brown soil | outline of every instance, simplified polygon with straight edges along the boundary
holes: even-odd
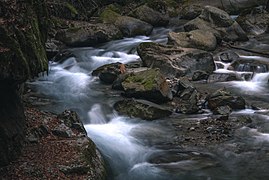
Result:
[[[66,166],[70,165],[74,163],[80,162],[81,156],[81,152],[76,146],[76,142],[80,136],[78,132],[74,132],[74,137],[70,138],[64,138],[55,136],[51,133],[51,129],[61,122],[56,115],[38,110],[38,109],[30,107],[26,107],[25,112],[27,123],[26,132],[26,136],[29,136],[32,130],[45,124],[48,128],[48,134],[40,138],[37,142],[31,143],[26,141],[23,149],[20,158],[15,161],[11,163],[6,167],[0,169],[0,179],[5,180],[10,180],[43,179],[87,179],[87,174],[71,174],[67,175],[60,171],[59,166]]]

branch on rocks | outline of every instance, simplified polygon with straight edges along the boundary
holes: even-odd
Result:
[[[262,55],[268,57],[269,57],[269,53],[267,52],[263,52],[252,49],[244,48],[245,47],[240,47],[229,44],[226,45],[231,48],[245,51],[253,53]]]

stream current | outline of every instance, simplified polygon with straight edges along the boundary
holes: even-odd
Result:
[[[139,119],[119,116],[113,108],[113,104],[122,98],[119,91],[111,91],[111,87],[100,83],[98,78],[91,76],[93,70],[105,64],[116,62],[126,63],[137,61],[139,57],[136,53],[135,48],[139,43],[150,41],[166,44],[168,28],[155,29],[150,37],[142,36],[113,41],[97,47],[90,47],[69,49],[76,57],[71,57],[60,63],[51,62],[49,76],[44,76],[28,84],[35,92],[37,97],[42,98],[42,103],[36,103],[41,109],[53,112],[60,113],[66,109],[76,110],[82,120],[89,137],[93,140],[104,157],[109,171],[108,179],[123,180],[141,179],[139,180],[198,179],[212,180],[217,179],[269,179],[269,113],[265,110],[256,110],[248,109],[241,111],[233,112],[232,116],[250,115],[254,121],[255,127],[243,127],[236,131],[233,140],[209,148],[185,148],[173,145],[175,134],[171,127],[171,122],[183,119],[203,119],[211,113],[192,115],[183,115],[177,114],[177,118],[171,117],[149,122]],[[256,100],[260,100],[265,103],[269,103],[269,90],[268,83],[269,73],[258,73],[249,81],[234,81],[222,83],[216,83],[214,87],[223,87]],[[217,71],[228,72],[225,68]]]

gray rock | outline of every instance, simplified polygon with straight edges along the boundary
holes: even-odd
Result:
[[[213,110],[213,114],[224,115],[224,116],[229,115],[232,111],[232,110],[229,106],[225,105],[227,106],[220,106],[216,108]]]
[[[208,73],[204,71],[198,71],[200,70],[196,71],[195,71],[192,77],[192,81],[194,81],[207,80],[209,76],[209,74]]]
[[[219,43],[221,40],[228,41],[244,41],[248,40],[248,38],[246,34],[239,24],[230,17],[228,13],[217,8],[210,6],[206,6],[202,12],[201,15],[185,24],[183,28],[187,31],[191,31],[197,29],[198,29],[202,30],[206,32],[210,32],[215,35]]]
[[[221,107],[222,106],[228,106],[233,110],[245,109],[246,102],[245,101],[242,97],[238,96],[234,96],[229,92],[224,89],[221,89],[208,96],[207,99],[209,109],[213,110],[213,111],[217,108]]]
[[[141,5],[143,6],[140,6],[130,13],[130,17],[131,16],[135,18],[139,19],[150,24],[154,26],[166,26],[169,22],[169,18],[159,12],[151,8],[146,5]]]
[[[190,5],[186,5],[183,7],[182,8],[179,13],[180,18],[190,20],[194,19],[200,15],[203,9],[203,7],[199,5],[192,4]]]
[[[217,40],[213,33],[207,31],[201,30],[192,30],[194,31],[186,32],[178,32],[180,33],[170,32],[168,35],[168,42],[169,44],[173,44],[182,47],[199,49],[207,51],[212,51],[216,49],[217,45]]]
[[[122,38],[122,35],[119,29],[114,26],[115,25],[109,24],[102,24],[104,23],[93,24],[87,23],[89,24],[78,25],[74,27],[69,28],[58,31],[55,38],[60,41],[69,46],[79,46],[77,47],[86,46],[91,46],[100,43],[108,42],[109,41]]]
[[[188,75],[186,76],[192,77],[193,73],[198,70],[201,70],[206,72],[211,73],[215,70],[215,64],[212,55],[209,53],[201,50],[185,48],[171,46],[167,45],[163,45],[150,42],[142,43],[138,46],[137,50],[140,57],[145,66],[153,68],[159,68],[162,73],[169,77],[178,77]]]
[[[260,7],[257,8],[246,10],[240,14],[238,18],[236,20],[244,30],[246,32],[249,34],[254,35],[258,35],[263,33],[267,31],[268,30],[269,22],[269,12],[266,11]]]
[[[52,134],[59,137],[69,138],[73,136],[73,133],[71,129],[64,124],[60,124],[60,125],[56,127],[56,128],[52,130]]]
[[[172,114],[172,111],[161,106],[148,101],[143,100],[125,99],[126,100],[118,101],[114,106],[114,107],[119,113],[124,114],[125,114],[132,117],[136,117],[147,120],[154,120],[169,116],[170,115]]]
[[[208,83],[221,82],[233,81],[238,80],[242,80],[240,79],[235,75],[237,74],[231,73],[214,73],[210,75],[209,76],[207,80]]]

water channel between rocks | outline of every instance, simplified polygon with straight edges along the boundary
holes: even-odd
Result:
[[[176,114],[171,117],[154,121],[147,121],[118,115],[113,109],[113,103],[122,98],[119,91],[111,91],[111,87],[100,83],[99,79],[91,76],[91,72],[102,65],[115,62],[126,63],[136,61],[139,57],[136,53],[135,48],[140,42],[152,41],[166,44],[168,28],[155,29],[150,37],[142,36],[114,41],[95,48],[90,47],[70,49],[76,57],[71,57],[60,63],[51,62],[48,76],[41,77],[35,81],[27,84],[36,91],[36,96],[43,99],[41,104],[37,104],[41,109],[58,113],[68,109],[73,109],[80,115],[89,136],[95,143],[105,158],[109,171],[109,179],[117,179],[121,180],[134,179],[146,180],[157,179],[234,179],[269,179],[269,113],[263,110],[255,110],[249,109],[242,111],[233,112],[231,116],[249,116],[254,120],[251,127],[243,127],[235,131],[234,138],[217,145],[206,146],[202,148],[198,146],[181,146],[177,140],[179,132],[175,128],[181,120],[190,121],[206,118],[211,112],[195,115],[186,115]],[[245,96],[255,103],[269,104],[268,73],[255,74],[251,81],[235,81],[211,84],[208,88],[214,90],[224,86],[234,92]],[[209,85],[199,84],[201,88]],[[218,71],[227,72],[226,68]]]

